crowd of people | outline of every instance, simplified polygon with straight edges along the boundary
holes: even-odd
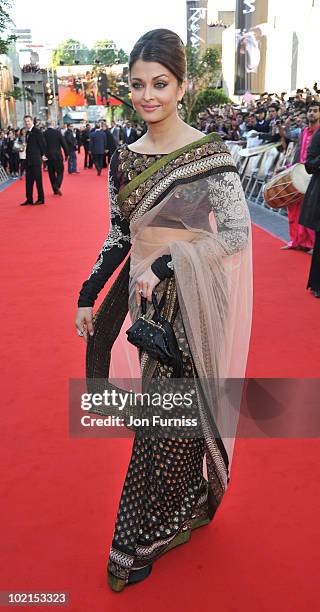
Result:
[[[21,179],[25,172],[26,164],[26,128],[24,127],[20,129],[9,126],[7,130],[0,130],[0,163],[9,176],[13,178],[19,178]]]
[[[77,156],[83,148],[84,154],[84,168],[97,168],[97,173],[101,175],[101,169],[105,167],[116,147],[125,142],[129,144],[135,142],[145,131],[145,126],[138,124],[133,125],[129,120],[118,122],[112,120],[110,128],[105,121],[75,125],[68,122],[57,128],[66,141],[68,153],[64,156],[68,158],[68,173],[78,172],[77,165]],[[26,170],[26,127],[19,128],[8,126],[7,130],[0,130],[0,163],[10,178],[22,178]],[[41,123],[34,118],[33,122],[43,135],[49,127],[53,127],[52,122]],[[44,160],[43,167],[47,170],[47,165]]]
[[[28,63],[30,64],[25,64],[22,68],[22,72],[25,73],[31,73],[46,72],[46,70],[41,68],[38,64],[32,63]]]
[[[64,173],[64,162],[67,161],[68,174],[76,174],[80,172],[78,165],[78,157],[83,148],[84,169],[91,169],[95,166],[98,176],[102,174],[102,169],[107,167],[114,151],[122,143],[132,144],[144,133],[146,128],[140,124],[133,125],[129,120],[118,122],[112,121],[109,127],[105,121],[75,125],[68,123],[55,127],[50,120],[44,124],[27,114],[24,119],[26,125],[20,129],[10,126],[5,130],[0,130],[0,163],[9,176],[14,179],[26,177],[26,199],[22,204],[45,204],[42,177],[42,170],[48,171],[53,193],[57,195],[62,195],[61,187]],[[37,183],[38,199],[33,203],[33,183]]]
[[[316,82],[312,92],[308,88],[297,90],[294,95],[288,95],[284,92],[279,95],[265,93],[255,100],[249,95],[245,104],[240,106],[227,104],[222,107],[209,107],[198,116],[198,126],[204,133],[217,132],[226,143],[233,144],[246,148],[256,147],[255,154],[259,152],[261,146],[267,144],[277,145],[279,151],[285,152],[292,143],[293,156],[285,164],[278,167],[277,172],[281,173],[296,163],[304,165],[306,172],[312,176],[309,186],[305,194],[301,194],[287,205],[289,240],[281,249],[300,250],[308,252],[312,258],[307,286],[316,298],[320,298],[320,220],[317,212],[318,208],[317,199],[319,194],[317,183],[320,155],[320,91]]]
[[[199,114],[197,120],[197,127],[205,133],[217,132],[223,140],[236,142],[245,147],[253,147],[268,142],[280,142],[285,149],[291,141],[298,142],[303,129],[308,125],[307,111],[310,105],[315,103],[320,105],[320,97],[317,84],[315,82],[313,94],[309,89],[298,89],[294,95],[289,95],[284,92],[279,95],[266,93],[255,99],[251,96],[240,105],[228,104],[219,107],[211,106],[207,108],[205,112]]]

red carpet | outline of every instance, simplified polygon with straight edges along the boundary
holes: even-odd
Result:
[[[230,487],[211,526],[195,531],[189,544],[173,551],[157,562],[149,579],[118,594],[112,593],[106,584],[105,567],[121,490],[130,454],[130,441],[123,439],[73,439],[68,434],[68,378],[83,376],[85,344],[75,333],[74,322],[78,292],[82,282],[88,276],[107,231],[106,174],[98,178],[94,170],[88,170],[65,178],[62,198],[51,196],[46,175],[45,180],[46,206],[17,206],[24,198],[24,182],[17,183],[0,194],[2,223],[1,257],[3,262],[2,359],[3,404],[1,457],[2,477],[2,562],[0,590],[48,592],[69,591],[70,602],[66,609],[76,612],[165,610],[169,612],[200,610],[226,612],[303,612],[318,609],[320,552],[319,537],[319,440],[239,440],[236,447]],[[318,377],[320,356],[319,312],[320,303],[304,290],[311,257],[304,254],[280,251],[281,242],[259,229],[254,228],[255,301],[254,320],[248,375],[260,377]],[[52,610],[50,605],[38,609]]]

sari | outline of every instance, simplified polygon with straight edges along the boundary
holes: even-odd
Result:
[[[124,186],[118,193],[117,204],[122,215],[130,221],[131,246],[130,255],[94,317],[94,335],[88,338],[86,361],[87,387],[100,380],[109,385],[114,346],[123,357],[120,378],[135,378],[139,372],[143,391],[156,380],[165,386],[173,375],[171,367],[128,345],[125,331],[141,314],[136,302],[136,280],[160,255],[171,254],[174,275],[160,282],[155,290],[159,298],[165,296],[163,315],[173,325],[184,364],[183,377],[191,386],[196,395],[192,413],[197,415],[200,433],[194,436],[172,435],[146,435],[138,429],[135,433],[132,454],[122,492],[107,568],[115,576],[128,582],[129,573],[144,567],[174,546],[178,537],[211,520],[220,504],[228,485],[240,405],[228,392],[228,380],[244,379],[250,338],[252,311],[252,241],[250,217],[237,169],[228,149],[216,134],[212,133],[159,159]],[[91,408],[92,413],[103,414],[103,408]],[[148,303],[147,317],[153,306]]]

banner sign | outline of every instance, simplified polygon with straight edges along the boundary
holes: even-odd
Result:
[[[207,0],[187,0],[187,46],[199,49],[206,46],[207,18]]]
[[[248,92],[255,94],[260,94],[265,92],[265,81],[266,59],[267,40],[269,27],[268,20],[268,0],[237,0],[236,8],[235,33],[236,37],[235,74],[235,84],[234,93],[237,95],[242,95]]]
[[[68,66],[60,66],[56,69],[58,85],[59,107],[72,106],[91,106],[102,105],[106,106],[108,101],[108,77],[105,70],[100,67],[89,65],[72,65]]]

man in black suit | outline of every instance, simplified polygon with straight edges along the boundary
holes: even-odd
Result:
[[[84,168],[88,168],[88,160],[90,144],[90,134],[91,128],[89,122],[88,124],[87,122],[86,127],[82,132],[81,137],[81,144],[83,145],[85,154],[84,159]],[[90,158],[89,160],[89,166],[90,164]]]
[[[138,136],[136,131],[132,126],[131,121],[127,120],[123,129],[123,142],[127,144],[130,144],[134,142],[138,139]]]
[[[53,191],[55,195],[62,195],[61,189],[64,171],[64,165],[62,153],[63,148],[66,160],[68,157],[68,148],[64,137],[60,131],[53,128],[51,122],[47,121],[47,130],[44,132],[44,136],[46,143],[46,155],[48,159],[47,163],[49,176]]]
[[[73,127],[69,122],[67,125],[67,129],[64,135],[65,140],[67,144],[68,150],[68,174],[76,173],[80,173],[77,169],[77,156],[76,158],[77,143],[76,138],[73,131]]]
[[[94,132],[90,132],[90,149],[93,159],[94,164],[97,170],[97,175],[100,176],[103,165],[104,154],[107,150],[107,140],[106,136],[105,131],[101,129],[101,125],[97,122]]]
[[[42,180],[42,161],[47,159],[45,155],[46,151],[46,146],[44,138],[40,130],[35,126],[32,117],[27,114],[24,118],[26,129],[27,129],[26,136],[27,145],[26,150],[26,200],[21,205],[33,204],[33,189],[34,182],[36,182],[38,197],[37,201],[34,204],[44,204],[44,194]]]

